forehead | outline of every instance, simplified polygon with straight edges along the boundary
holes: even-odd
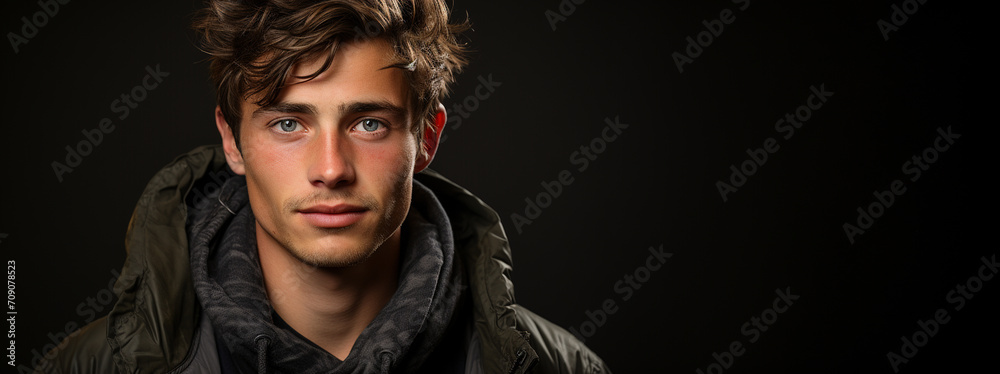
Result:
[[[322,68],[326,55],[315,56],[303,60],[293,66],[291,75],[277,98],[278,102],[292,102],[313,103],[322,110],[345,103],[363,101],[382,101],[392,103],[409,111],[409,89],[402,69],[393,67],[394,61],[393,50],[388,42],[382,39],[373,39],[339,44],[334,57],[329,67],[314,79],[308,80],[299,77],[311,75]]]

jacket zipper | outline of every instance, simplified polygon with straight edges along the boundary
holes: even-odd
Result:
[[[508,374],[514,374],[518,368],[523,365],[527,356],[525,351],[523,349],[519,349],[516,353],[516,358],[515,362],[512,366],[508,372]]]

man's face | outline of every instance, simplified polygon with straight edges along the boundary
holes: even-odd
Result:
[[[278,244],[303,262],[322,266],[350,266],[364,261],[391,236],[396,234],[408,211],[418,142],[411,130],[408,90],[402,72],[396,68],[383,68],[390,65],[390,46],[381,39],[357,43],[341,44],[330,68],[313,80],[285,86],[275,105],[262,108],[246,100],[242,107],[241,142],[243,167],[247,180],[250,204],[256,218],[259,245]],[[301,77],[315,71],[322,65],[322,57],[298,64],[292,74]]]

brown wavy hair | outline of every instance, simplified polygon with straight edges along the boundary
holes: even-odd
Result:
[[[469,28],[469,21],[449,24],[449,10],[442,0],[209,0],[205,9],[196,15],[193,27],[201,36],[201,49],[209,55],[211,78],[217,90],[217,102],[239,145],[240,107],[243,100],[256,98],[255,105],[266,106],[274,104],[289,78],[296,63],[318,56],[326,56],[321,69],[307,75],[294,77],[306,80],[312,80],[329,68],[340,43],[379,37],[388,39],[394,50],[393,66],[402,69],[412,91],[410,97],[414,116],[412,130],[416,135],[432,125],[436,108],[448,92],[448,87],[466,63],[464,44],[457,42],[457,36]]]

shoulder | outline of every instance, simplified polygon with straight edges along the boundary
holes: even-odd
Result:
[[[102,317],[87,325],[65,339],[57,346],[45,355],[45,359],[35,369],[35,373],[57,374],[98,373],[112,373],[117,372],[113,359],[110,345],[107,340],[107,317]]]
[[[523,307],[515,304],[514,306],[518,329],[529,333],[529,340],[538,357],[538,361],[533,368],[532,373],[579,373],[610,374],[610,370],[600,357],[598,356],[573,335],[564,329]]]

